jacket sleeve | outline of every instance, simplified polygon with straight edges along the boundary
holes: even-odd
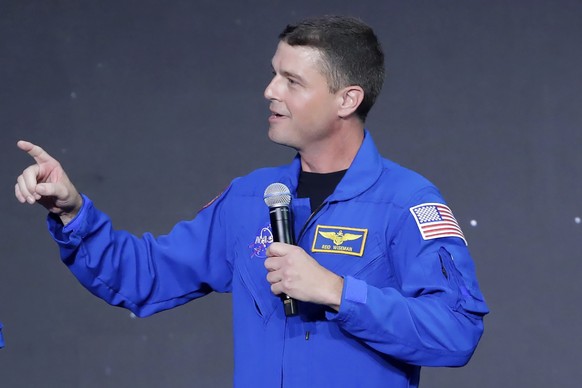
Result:
[[[52,216],[48,217],[49,230],[60,248],[61,258],[84,287],[110,304],[127,308],[139,316],[147,316],[182,304],[213,291],[224,292],[231,291],[232,268],[228,258],[225,221],[222,215],[226,192],[199,212],[193,220],[178,223],[169,234],[155,238],[149,232],[139,238],[127,232],[114,230],[110,219],[103,213],[96,209],[91,201],[85,196],[83,207],[77,218],[64,228],[58,219]]]
[[[3,348],[5,343],[4,342],[3,333],[2,335],[2,330],[3,326],[1,322],[0,323],[0,348]]]
[[[390,245],[387,249],[399,286],[382,288],[371,286],[363,280],[348,276],[344,277],[344,286],[339,313],[328,313],[328,318],[337,322],[342,329],[359,338],[375,349],[410,364],[426,366],[463,366],[469,361],[483,333],[483,317],[488,310],[478,285],[472,260],[465,243],[460,237],[449,237],[424,240],[411,213],[407,207],[403,212],[395,234],[388,239]],[[423,197],[423,201],[445,203],[438,195],[435,199]]]

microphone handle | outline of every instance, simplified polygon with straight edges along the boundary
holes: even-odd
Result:
[[[270,208],[270,219],[274,241],[295,245],[290,211],[287,206],[281,206],[279,207]],[[281,294],[281,298],[283,302],[286,316],[292,316],[297,315],[298,311],[297,301],[285,294]]]

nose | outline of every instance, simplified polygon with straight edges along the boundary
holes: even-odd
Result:
[[[268,85],[267,86],[264,92],[264,97],[268,100],[276,100],[276,83],[277,75],[274,75],[272,79]]]

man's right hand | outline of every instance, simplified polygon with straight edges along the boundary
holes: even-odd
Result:
[[[18,178],[15,187],[15,194],[17,199],[22,203],[26,203],[33,204],[37,202],[53,213],[59,216],[64,225],[68,224],[77,214],[82,207],[83,199],[69,179],[58,161],[52,157],[40,147],[29,142],[21,140],[16,144],[20,149],[26,152],[34,159],[36,163],[26,168]]]

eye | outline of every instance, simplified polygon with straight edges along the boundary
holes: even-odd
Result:
[[[292,78],[289,78],[287,79],[289,84],[291,85],[295,85],[299,83],[298,82]]]

